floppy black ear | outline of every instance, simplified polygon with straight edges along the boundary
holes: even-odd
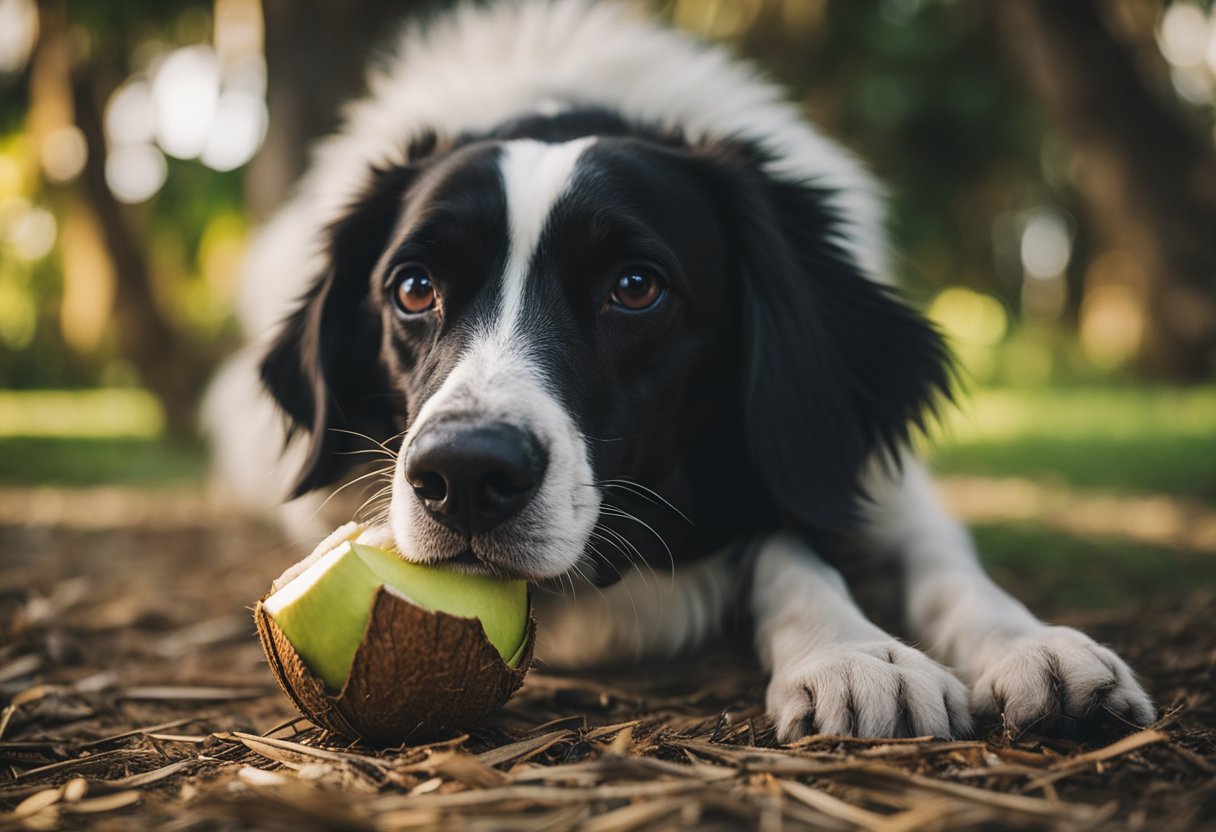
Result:
[[[949,397],[952,371],[948,350],[936,329],[888,288],[867,277],[841,242],[850,233],[831,204],[832,193],[809,184],[783,181],[765,174],[753,152],[734,158],[734,184],[728,197],[738,260],[746,440],[758,471],[777,502],[794,519],[818,529],[847,529],[854,521],[862,466],[876,449],[895,450],[924,419],[941,395]]]
[[[382,442],[397,431],[392,392],[380,359],[381,323],[369,293],[371,273],[387,243],[399,214],[413,170],[402,167],[374,173],[371,187],[326,232],[324,254],[326,266],[297,308],[285,321],[261,364],[261,380],[289,419],[289,439],[301,430],[309,434],[308,451],[290,496],[296,497],[336,481],[359,460],[347,452],[367,448],[369,443],[351,433],[363,434]]]

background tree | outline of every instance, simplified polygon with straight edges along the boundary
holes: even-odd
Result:
[[[247,181],[247,204],[254,217],[263,218],[282,200],[305,167],[309,143],[337,127],[343,102],[363,91],[368,60],[402,24],[404,19],[424,4],[414,0],[362,0],[356,4],[339,0],[263,0],[265,23],[265,49],[268,72],[269,125],[264,146],[250,166]]]
[[[1077,165],[1076,179],[1089,218],[1105,246],[1123,253],[1132,267],[1113,277],[1095,274],[1092,280],[1126,280],[1144,298],[1145,330],[1139,358],[1142,370],[1150,377],[1193,382],[1210,378],[1216,368],[1216,156],[1211,132],[1150,84],[1140,64],[1150,60],[1161,77],[1164,62],[1151,52],[1120,41],[1106,10],[1091,0],[1003,0],[997,6],[999,30],[1008,53],[1050,115],[1068,136]],[[1124,31],[1124,38],[1143,40],[1143,32]]]

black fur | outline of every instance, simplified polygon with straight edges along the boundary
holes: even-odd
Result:
[[[829,206],[830,192],[811,184],[779,180],[763,174],[764,155],[739,145],[714,152],[714,158],[729,174],[721,192],[736,257],[741,302],[742,394],[747,445],[768,490],[789,517],[810,528],[836,531],[849,529],[855,518],[859,470],[874,451],[886,450],[895,461],[897,447],[908,440],[911,426],[921,426],[940,396],[950,396],[951,366],[948,350],[936,329],[887,287],[868,279],[838,241],[847,231]]]
[[[372,309],[368,291],[368,278],[400,214],[403,197],[416,172],[409,166],[374,172],[371,186],[328,231],[324,254],[329,265],[285,322],[260,366],[263,383],[289,418],[288,440],[300,430],[308,431],[310,444],[291,496],[295,497],[337,481],[353,464],[350,452],[368,446],[353,433],[384,437],[394,434],[398,416],[380,357],[381,335],[378,317]]]
[[[812,183],[790,183],[765,174],[763,153],[735,142],[692,147],[676,136],[630,126],[614,113],[578,111],[570,115],[517,119],[483,136],[465,136],[447,146],[430,138],[425,162],[377,173],[368,191],[330,231],[327,250],[331,266],[283,329],[262,365],[263,380],[294,424],[311,435],[310,452],[294,491],[297,495],[338,481],[357,458],[342,454],[366,444],[345,430],[384,440],[400,431],[453,368],[475,323],[494,313],[506,242],[506,204],[493,166],[501,140],[526,137],[553,142],[593,134],[604,137],[581,157],[570,189],[553,209],[528,279],[525,327],[553,392],[588,439],[596,480],[627,478],[660,492],[693,521],[627,490],[603,488],[605,504],[626,508],[659,534],[604,516],[600,525],[624,536],[650,561],[699,556],[747,535],[791,523],[809,532],[846,531],[855,518],[860,468],[875,451],[896,448],[950,385],[949,361],[939,334],[888,289],[866,278],[838,241],[843,231],[829,194]],[[445,305],[441,324],[395,318],[376,291],[395,262],[432,263]],[[614,269],[636,261],[656,262],[668,276],[670,297],[651,313],[603,313]],[[402,229],[402,208],[421,199],[443,222]],[[446,164],[440,185],[431,187],[419,169]],[[617,565],[595,557],[601,576],[609,580]]]

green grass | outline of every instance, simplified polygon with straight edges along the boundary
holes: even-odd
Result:
[[[163,433],[165,421],[161,405],[152,393],[139,388],[102,388],[73,390],[0,390],[0,437],[95,438],[155,438]]]
[[[1150,594],[1181,594],[1201,586],[1216,586],[1216,560],[1209,555],[1189,554],[1169,549],[1095,537],[1078,537],[1024,524],[972,525],[972,532],[983,561],[1000,584],[1019,588],[1019,595],[1035,609],[1070,608],[1114,608],[1130,599],[1146,597]]]
[[[159,439],[121,438],[84,438],[0,437],[0,484],[90,486],[107,484],[148,487],[176,484],[201,483],[205,476],[205,456],[201,444],[175,445]]]
[[[1183,390],[1130,388],[1039,389],[1035,390],[985,389],[976,391],[944,425],[930,457],[937,471],[989,477],[1026,477],[1087,492],[1164,493],[1216,505],[1216,387]],[[110,484],[148,488],[203,482],[207,457],[201,443],[174,445],[160,437],[158,416],[145,393],[108,391],[100,394],[58,393],[0,393],[0,484],[84,486]],[[984,558],[999,578],[1025,590],[1027,600],[1046,609],[1059,606],[1111,607],[1149,592],[1172,592],[1203,584],[1216,584],[1216,559],[1159,547],[1059,533],[1033,524],[983,524],[973,530]]]
[[[1216,506],[1216,386],[1187,389],[1116,387],[1013,389],[980,389],[967,396],[937,433],[929,456],[939,472],[999,477],[1020,476],[1086,490],[1131,493],[1155,492],[1187,497]],[[107,483],[154,486],[160,483],[198,481],[205,467],[201,446],[174,446],[160,439],[163,422],[154,399],[143,390],[0,392],[0,482],[79,485]]]
[[[147,391],[135,388],[107,388],[88,390],[0,390],[0,484],[87,486],[109,484],[146,487],[202,482],[205,470],[205,456],[202,442],[172,443],[163,439],[164,417],[158,401]]]
[[[1216,386],[1184,390],[1143,388],[1101,388],[976,391],[939,431],[929,456],[938,472],[1000,477],[1016,476],[1115,493],[1160,492],[1216,505]]]

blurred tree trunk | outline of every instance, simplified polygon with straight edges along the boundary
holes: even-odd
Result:
[[[1116,39],[1095,0],[1003,0],[996,6],[1000,32],[1016,65],[1071,143],[1078,157],[1077,182],[1096,229],[1106,245],[1130,254],[1145,279],[1146,329],[1139,358],[1141,369],[1152,377],[1177,381],[1198,381],[1211,378],[1216,368],[1216,157],[1210,139],[1185,122],[1184,116],[1145,82],[1130,48]]]
[[[133,365],[143,384],[162,401],[170,434],[181,437],[193,431],[195,401],[208,374],[209,358],[183,335],[156,302],[137,209],[119,204],[107,186],[105,171],[107,154],[101,108],[123,75],[98,49],[83,57],[73,45],[64,0],[44,0],[39,4],[40,36],[34,60],[41,63],[40,71],[56,75],[31,91],[31,96],[44,95],[51,89],[61,89],[72,118],[84,137],[88,155],[76,189],[95,218],[112,265],[115,282],[112,311],[113,327],[121,356]]]
[[[364,92],[367,66],[379,48],[386,48],[407,17],[425,4],[423,0],[361,0],[357,4],[344,0],[263,0],[268,86],[269,127],[263,147],[249,168],[246,178],[246,202],[254,219],[264,219],[284,198],[306,167],[308,144],[338,127],[342,103]]]
[[[122,356],[133,364],[143,383],[157,396],[164,408],[170,434],[183,437],[193,432],[195,401],[209,373],[210,363],[197,344],[191,343],[161,310],[153,290],[151,272],[133,208],[117,203],[105,179],[106,153],[100,101],[104,101],[112,90],[97,88],[97,73],[84,65],[73,72],[72,86],[77,125],[85,136],[88,154],[80,182],[86,201],[97,218],[116,278],[113,310],[114,326]]]

